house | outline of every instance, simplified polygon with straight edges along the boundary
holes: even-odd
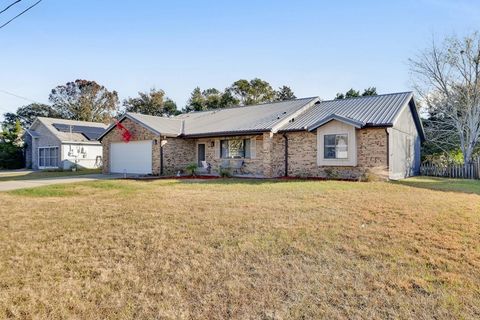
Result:
[[[25,153],[26,167],[36,170],[43,169],[63,169],[67,170],[75,166],[86,168],[96,168],[101,167],[102,161],[102,145],[97,139],[105,130],[107,125],[101,123],[60,119],[43,117],[38,117],[26,131],[25,136]]]
[[[233,170],[241,174],[264,177],[279,177],[283,176],[357,179],[371,173],[392,179],[400,179],[419,173],[421,143],[424,139],[424,133],[412,92],[397,93],[339,100],[323,101],[316,97],[184,114],[171,118],[151,116],[133,113],[127,113],[120,118],[121,129],[113,123],[99,138],[103,146],[103,173],[126,173],[164,175],[171,175],[183,170],[190,163],[209,163],[214,174],[224,170]],[[127,129],[132,138],[125,143],[121,128]]]

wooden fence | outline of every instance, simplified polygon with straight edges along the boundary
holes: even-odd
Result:
[[[420,167],[420,171],[421,175],[429,176],[446,177],[452,178],[475,179],[480,179],[480,157],[472,162],[466,165],[461,165],[453,164],[444,166],[427,163],[423,163]]]

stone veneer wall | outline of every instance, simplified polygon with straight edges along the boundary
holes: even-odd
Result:
[[[251,139],[255,138],[255,157],[250,159],[244,159],[244,164],[243,171],[245,174],[262,175],[264,174],[263,160],[264,156],[263,147],[263,141],[262,136],[258,135],[250,135],[248,136],[234,136],[224,137],[204,138],[195,140],[195,149],[198,142],[199,143],[204,143],[206,147],[205,149],[206,157],[206,161],[211,164],[212,168],[212,172],[218,173],[223,159],[220,158],[220,140],[239,139]],[[193,154],[196,160],[196,148]]]
[[[122,123],[123,126],[129,130],[132,135],[131,141],[150,140],[156,140],[157,144],[153,143],[152,148],[152,173],[157,176],[160,172],[160,149],[159,136],[137,123],[129,119],[125,119]],[[110,173],[110,167],[109,169],[110,159],[110,146],[112,142],[121,142],[123,141],[121,133],[117,128],[113,128],[106,136],[104,136],[101,142],[103,147],[103,173]]]
[[[308,132],[292,132],[287,134],[289,139],[288,154],[288,172],[289,176],[304,177],[317,177],[330,178],[353,179],[359,179],[368,169],[378,175],[388,177],[387,142],[388,138],[385,129],[381,128],[371,128],[367,129],[361,129],[356,131],[357,146],[357,166],[317,166],[317,134]],[[276,148],[274,158],[283,159],[284,151],[280,148]]]
[[[192,163],[196,163],[196,144],[195,140],[184,139],[180,138],[168,138],[168,137],[162,140],[166,142],[163,147],[163,175],[172,175],[179,171],[185,170],[188,165]]]
[[[388,177],[387,143],[388,139],[385,129],[381,128],[369,128],[356,131],[357,147],[357,166],[317,166],[317,134],[308,132],[291,132],[287,134],[289,140],[288,147],[288,175],[296,177],[314,177],[356,179],[363,175],[366,170],[371,170],[378,175],[384,174]],[[197,143],[205,143],[206,159],[212,166],[212,171],[218,173],[222,160],[219,155],[220,140],[227,139],[250,139],[255,138],[255,157],[251,159],[244,159],[244,173],[272,177],[279,177],[284,176],[285,169],[284,165],[285,141],[282,134],[276,134],[264,133],[263,135],[249,136],[220,137],[196,139],[164,138],[164,175],[173,175],[179,170],[184,170],[189,163],[197,163]],[[132,141],[141,140],[156,140],[152,147],[152,170],[155,175],[160,174],[160,137],[149,130],[129,119],[125,119],[122,123],[132,134]],[[109,173],[109,155],[111,142],[123,142],[120,130],[114,129],[102,139],[103,151],[103,173]]]

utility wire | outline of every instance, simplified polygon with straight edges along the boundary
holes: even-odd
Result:
[[[6,22],[4,24],[0,25],[0,29],[1,29],[25,13],[40,3],[43,0],[40,0],[38,1],[23,11]]]
[[[7,91],[0,89],[0,92],[22,99],[33,103],[39,103],[40,105],[40,102],[24,97]]]
[[[17,3],[21,1],[22,0],[18,0],[14,2],[9,5],[4,9],[0,11],[0,14],[6,11],[11,7]]]

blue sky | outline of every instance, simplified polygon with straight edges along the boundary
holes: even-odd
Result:
[[[465,35],[478,29],[480,24],[480,4],[476,1],[418,0],[388,1],[183,1],[43,0],[39,5],[0,31],[0,112],[11,111],[30,102],[5,94],[2,89],[39,102],[48,102],[48,94],[53,87],[79,78],[94,80],[119,93],[121,98],[135,96],[138,91],[145,91],[153,87],[162,89],[177,102],[179,108],[183,107],[194,87],[223,89],[238,79],[259,77],[268,81],[275,87],[285,84],[290,86],[298,97],[313,96],[329,99],[351,87],[361,89],[374,85],[380,93],[411,90],[407,60],[431,42],[433,36],[438,39],[451,35]],[[24,0],[0,16],[0,23],[35,1]],[[14,1],[0,0],[1,8]]]

